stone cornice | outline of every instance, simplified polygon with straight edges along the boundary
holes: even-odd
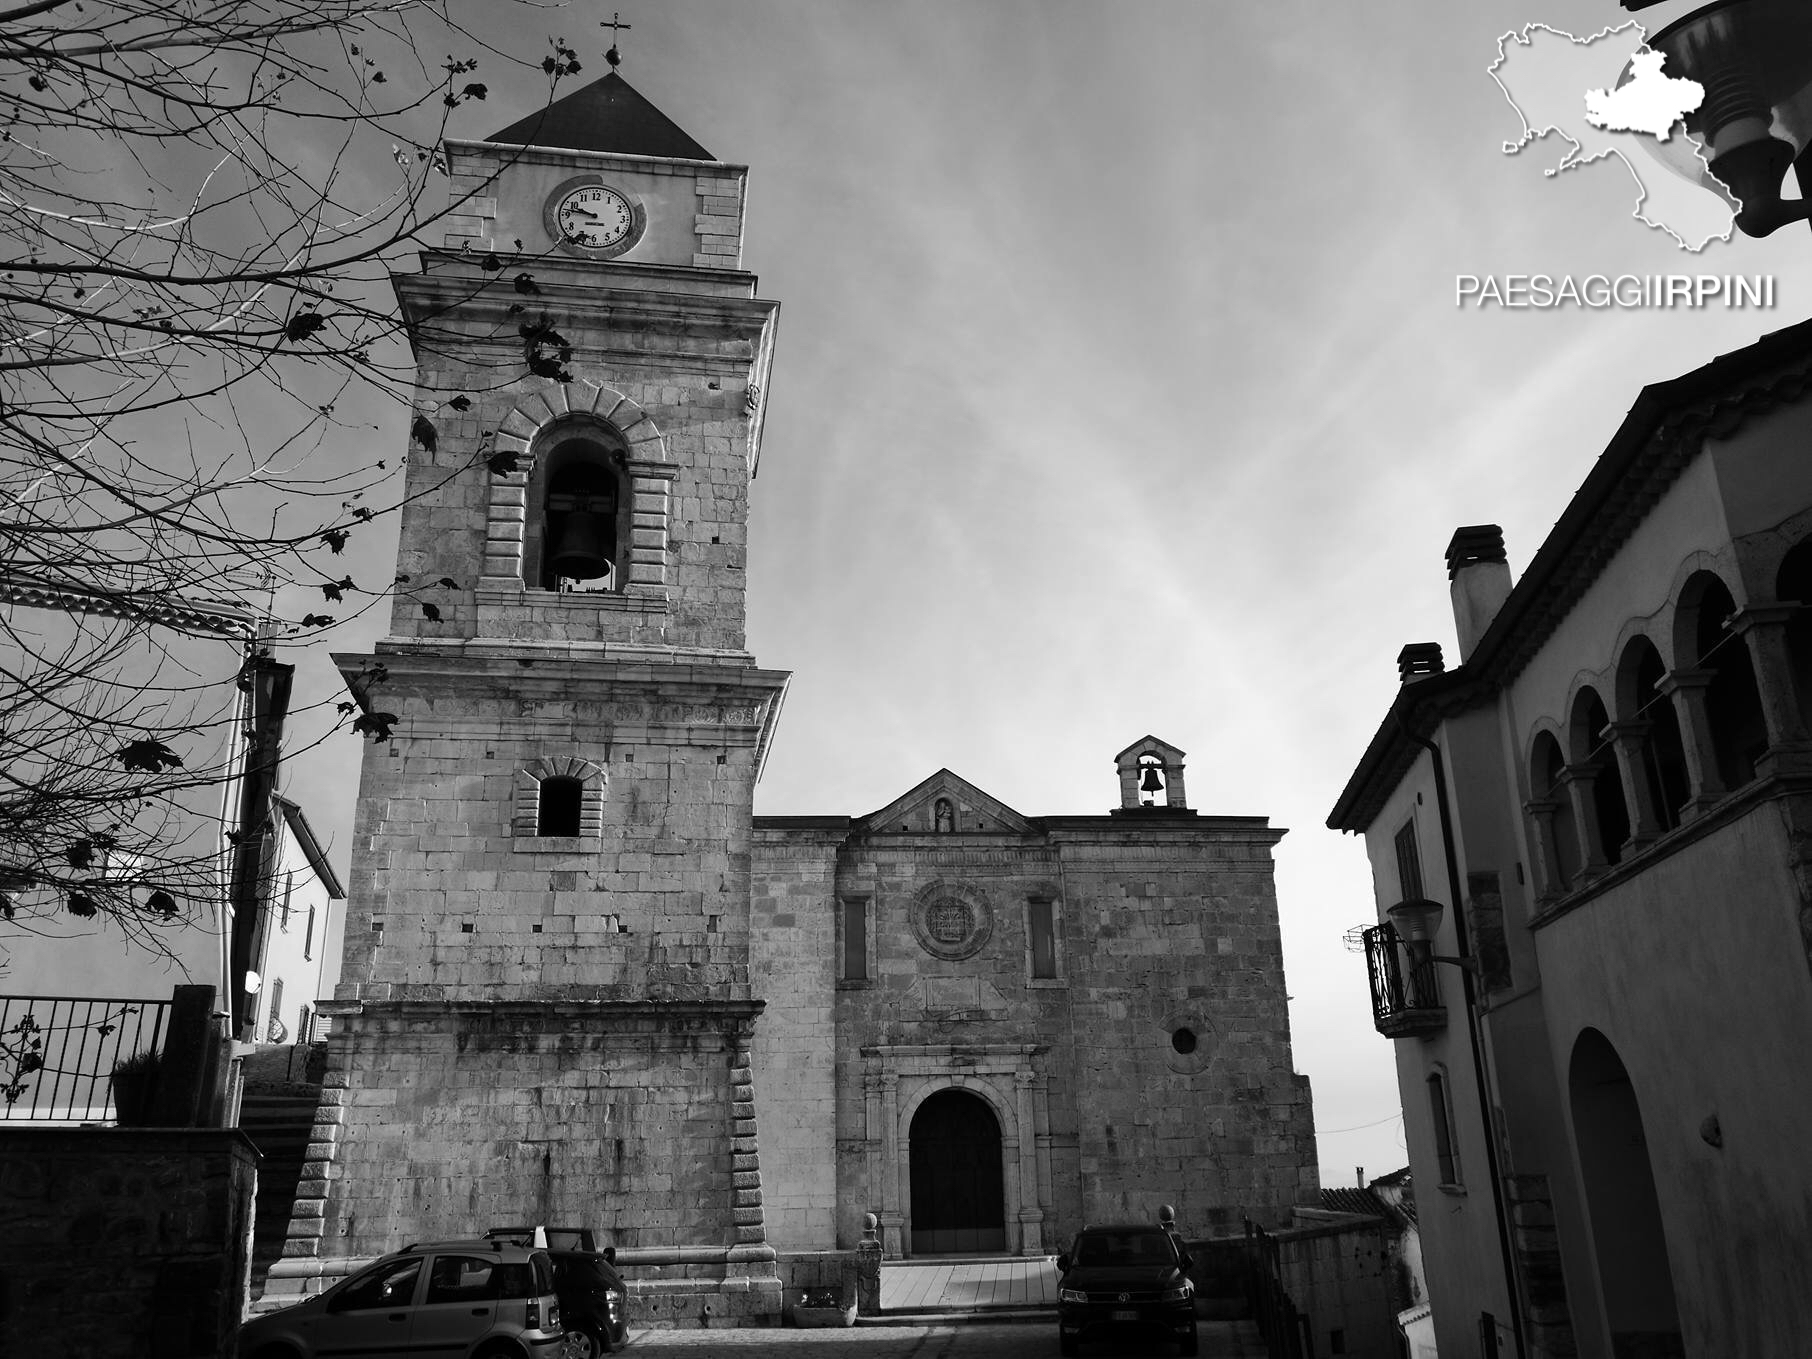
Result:
[[[752,664],[714,663],[703,658],[659,663],[640,658],[624,660],[610,655],[553,655],[491,654],[438,645],[430,649],[380,647],[377,655],[335,653],[333,657],[348,685],[363,704],[385,709],[387,694],[402,697],[479,689],[524,699],[569,700],[580,692],[589,697],[639,700],[648,705],[654,720],[694,721],[699,719],[662,714],[662,709],[707,705],[726,710],[757,705],[745,718],[719,717],[726,724],[759,726],[765,733],[772,720],[768,713],[790,679],[790,672],[759,669]],[[369,677],[376,666],[381,666],[387,678],[374,684]]]

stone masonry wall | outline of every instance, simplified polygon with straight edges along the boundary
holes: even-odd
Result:
[[[389,702],[400,717],[391,741],[366,748],[352,861],[350,906],[339,996],[344,999],[510,998],[649,999],[746,998],[749,811],[760,707],[778,683],[744,667],[720,672],[721,684],[707,682],[690,667],[647,667],[637,676],[606,663],[462,665],[393,657]],[[540,758],[585,759],[603,772],[596,835],[573,837],[524,836],[514,824],[520,774]]]
[[[958,832],[938,834],[916,813],[893,813],[886,828],[756,822],[752,987],[770,1005],[756,1044],[773,1076],[763,1075],[764,1134],[773,1138],[775,1118],[792,1118],[811,1160],[791,1158],[769,1204],[796,1192],[811,1195],[810,1239],[786,1238],[792,1248],[854,1245],[864,1212],[908,1211],[896,1182],[915,1101],[942,1087],[965,1087],[990,1099],[1001,1121],[1009,1205],[1044,1211],[1038,1231],[1045,1250],[1059,1249],[1084,1221],[1156,1220],[1160,1204],[1174,1204],[1187,1232],[1235,1231],[1244,1215],[1272,1224],[1288,1222],[1292,1205],[1315,1201],[1317,1177],[1308,1082],[1292,1070],[1270,849],[1280,835],[1255,818],[1074,818],[1029,824],[995,810],[989,831],[957,797]],[[825,996],[834,1011],[836,1134],[835,1237],[823,1230],[822,1128]],[[866,902],[871,935],[869,977],[840,980],[838,917],[842,902]],[[971,949],[927,946],[930,904],[957,897],[986,932]],[[1032,978],[1028,905],[1052,900],[1059,933],[1057,978]],[[1018,1149],[1034,1140],[1036,1171]]]
[[[248,1288],[257,1153],[236,1130],[84,1128],[0,1130],[0,1354],[64,1359],[182,1359],[230,1355]]]
[[[750,967],[752,991],[767,1004],[754,1034],[753,1057],[757,1073],[756,1098],[764,1152],[765,1203],[769,1241],[780,1251],[823,1249],[836,1241],[837,1175],[836,1048],[834,1038],[836,970],[833,898],[836,835],[788,836],[757,830],[750,918]]]
[[[865,1139],[894,1137],[896,1130],[867,1126],[864,1048],[879,1045],[1041,1046],[1046,1052],[1037,1062],[1048,1082],[1048,1145],[1056,1201],[1048,1206],[1061,1222],[1075,1220],[1075,1089],[1070,1042],[1069,992],[1065,983],[1030,985],[1027,904],[1034,895],[1049,896],[1059,889],[1056,858],[1037,835],[907,833],[853,840],[842,849],[837,878],[838,894],[868,899],[873,933],[873,978],[867,983],[845,984],[838,990],[836,1035],[840,1134],[838,1244],[852,1248],[860,1238],[863,1213],[880,1210],[884,1195],[876,1176],[887,1172],[862,1154]],[[969,957],[948,960],[926,952],[913,925],[928,899],[947,890],[959,893],[990,923],[987,941]]]
[[[370,1257],[417,1240],[473,1235],[493,1226],[536,1222],[590,1226],[613,1244],[631,1248],[718,1245],[738,1239],[733,1206],[733,1037],[752,1015],[750,1006],[731,1013],[706,1007],[522,1005],[494,1007],[381,1006],[347,1018],[332,1039],[322,1108],[287,1256]]]
[[[1185,1232],[1215,1234],[1236,1228],[1244,1215],[1271,1224],[1288,1221],[1291,1205],[1314,1201],[1318,1179],[1308,1082],[1293,1070],[1270,849],[1280,834],[1259,824],[1217,831],[1201,824],[1145,838],[1130,828],[1063,835],[1074,1018],[1082,1208],[1089,1220],[1155,1220],[1158,1205],[1172,1202]]]
[[[464,333],[419,345],[416,408],[433,433],[433,448],[420,439],[411,442],[397,571],[409,578],[392,607],[391,636],[432,640],[480,637],[587,643],[605,639],[659,646],[741,651],[744,646],[748,485],[751,474],[751,374],[769,304],[701,301],[698,323],[684,328],[653,317],[640,327],[623,317],[637,296],[590,286],[543,309],[576,349],[568,384],[526,375],[515,317],[503,317],[511,343],[500,344],[475,317]],[[524,505],[522,486],[539,447],[535,432],[573,409],[591,412],[613,426],[633,419],[636,439],[634,457],[648,460],[651,475],[634,477],[633,580],[659,579],[656,597],[557,595],[532,583],[508,596],[474,592],[485,572],[499,479],[484,457],[506,446],[527,449],[503,496],[532,516],[540,507]],[[482,290],[486,279],[472,265],[442,264],[433,285]],[[631,403],[608,420],[620,397]],[[536,265],[544,273],[572,266]]]

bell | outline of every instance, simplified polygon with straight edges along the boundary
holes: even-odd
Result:
[[[578,580],[597,579],[608,575],[613,567],[605,549],[610,536],[610,522],[604,515],[576,509],[561,516],[556,539],[550,546],[549,561],[553,575]]]
[[[1163,785],[1156,768],[1152,766],[1146,766],[1140,784],[1141,792],[1156,792],[1162,790]]]

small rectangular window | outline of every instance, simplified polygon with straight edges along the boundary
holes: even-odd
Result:
[[[286,873],[285,878],[280,910],[280,931],[287,932],[290,916],[291,897],[293,889],[294,873]]]
[[[272,981],[270,992],[270,1006],[267,1035],[271,1042],[283,1042],[287,1035],[283,1028],[281,1014],[284,982],[280,978]]]
[[[1442,1073],[1436,1071],[1428,1076],[1427,1082],[1438,1167],[1438,1183],[1442,1185],[1457,1185],[1462,1184],[1458,1151],[1453,1138],[1451,1110],[1446,1081]]]
[[[1395,838],[1395,848],[1402,900],[1417,900],[1425,897],[1416,831],[1413,819],[1399,831]]]
[[[847,980],[868,980],[867,937],[867,899],[852,899],[841,902],[842,928],[842,979]]]
[[[305,960],[312,960],[312,946],[316,920],[316,908],[312,903],[307,912],[306,928],[303,951]]]
[[[1034,899],[1028,902],[1028,921],[1031,957],[1031,976],[1035,979],[1054,979],[1057,975],[1054,910],[1054,901]]]

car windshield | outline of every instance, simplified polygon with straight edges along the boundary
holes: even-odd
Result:
[[[1085,1232],[1078,1240],[1073,1259],[1077,1267],[1173,1265],[1176,1261],[1174,1249],[1166,1234],[1153,1230],[1131,1230],[1122,1232]]]

